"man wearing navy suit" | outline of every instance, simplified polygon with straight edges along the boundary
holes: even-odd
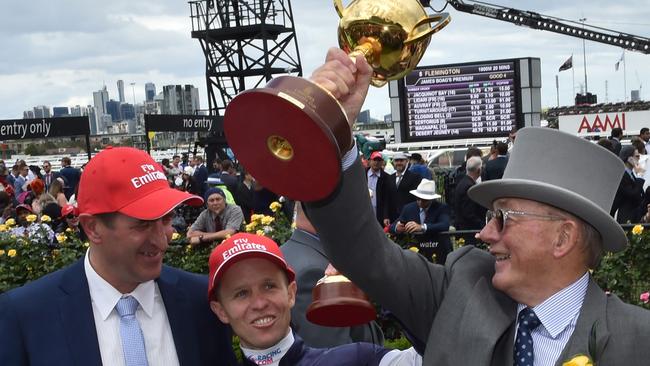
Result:
[[[447,205],[436,201],[436,199],[442,197],[436,193],[434,181],[423,178],[417,188],[409,192],[416,197],[416,201],[405,205],[397,221],[391,225],[390,230],[393,234],[401,235],[408,234],[414,235],[419,245],[419,252],[430,261],[435,253],[435,262],[441,264],[445,262],[447,255],[452,250],[448,235],[439,235],[440,232],[445,231],[449,229],[449,211]]]
[[[75,190],[80,180],[81,172],[79,169],[72,167],[71,160],[68,156],[61,159],[61,165],[62,167],[59,171],[59,175],[63,177],[66,183],[64,189],[64,193],[68,201],[75,192]]]
[[[194,173],[194,177],[197,183],[200,188],[201,195],[204,195],[207,188],[206,182],[208,178],[208,171],[206,167],[202,156],[196,156],[194,159],[195,169]]]
[[[397,212],[401,212],[405,205],[411,202],[415,202],[415,197],[409,191],[416,189],[423,177],[418,174],[408,169],[408,156],[400,151],[393,156],[393,165],[396,171],[389,177],[396,188],[395,204]]]
[[[230,331],[210,311],[205,298],[207,278],[162,265],[163,257],[173,231],[171,224],[174,208],[180,204],[200,205],[203,201],[199,197],[169,188],[165,174],[154,160],[143,151],[130,148],[112,148],[97,154],[88,164],[80,180],[78,203],[81,223],[90,243],[86,256],[70,266],[0,296],[0,365],[76,365],[80,366],[107,365],[234,365]]]
[[[496,158],[488,161],[485,165],[485,168],[482,173],[482,180],[483,182],[491,180],[501,179],[503,175],[508,162],[508,145],[504,142],[497,142],[496,149],[498,154]]]

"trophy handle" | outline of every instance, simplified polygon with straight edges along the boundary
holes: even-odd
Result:
[[[340,18],[342,18],[344,15],[346,8],[343,6],[342,1],[343,0],[334,0],[334,6],[336,11]]]
[[[450,22],[451,18],[448,13],[440,13],[438,14],[431,15],[428,17],[422,19],[416,23],[411,32],[408,39],[403,43],[408,44],[429,36],[439,31],[445,27]],[[434,22],[438,22],[426,31],[419,34],[413,34],[420,26],[428,23],[432,23]],[[334,0],[339,1],[341,0]]]

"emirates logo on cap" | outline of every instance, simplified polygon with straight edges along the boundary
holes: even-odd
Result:
[[[140,166],[140,167],[145,174],[144,175],[131,178],[131,182],[136,189],[141,187],[149,183],[151,183],[157,180],[161,180],[166,181],[167,179],[165,175],[153,165],[149,164],[145,164]]]
[[[254,250],[258,250],[267,251],[266,246],[256,243],[249,243],[247,238],[234,239],[232,247],[222,253],[224,261],[230,257],[238,253],[243,251]]]

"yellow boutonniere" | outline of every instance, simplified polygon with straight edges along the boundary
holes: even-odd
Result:
[[[568,361],[563,363],[562,366],[594,366],[593,362],[592,361],[588,356],[582,355],[578,355]]]

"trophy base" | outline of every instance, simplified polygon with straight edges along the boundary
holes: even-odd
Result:
[[[318,284],[313,290],[313,297],[314,301],[308,307],[306,313],[306,318],[311,322],[322,326],[339,327],[346,327],[359,325],[367,323],[376,319],[376,312],[374,307],[369,301],[367,297],[357,286],[347,280],[346,282],[337,282]]]
[[[352,145],[352,138],[346,115],[338,101],[324,89],[305,79],[288,76],[274,78],[263,88],[248,90],[237,95],[228,105],[224,119],[224,131],[229,145],[242,165],[261,185],[275,193],[294,200],[307,201],[317,201],[325,198],[333,192],[339,183],[341,171],[341,157]]]

